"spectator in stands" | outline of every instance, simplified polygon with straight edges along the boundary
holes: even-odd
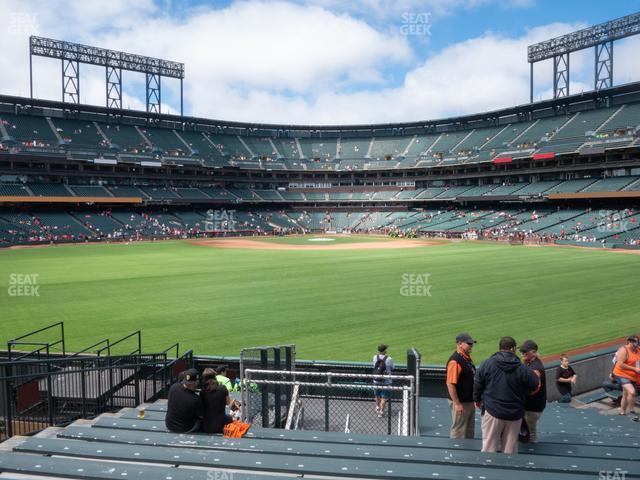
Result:
[[[203,373],[203,389],[200,394],[204,407],[204,416],[202,424],[202,430],[207,433],[223,433],[224,426],[232,422],[232,417],[226,414],[226,405],[233,405],[237,408],[234,400],[230,397],[228,389],[217,381],[216,372],[210,368],[206,368]]]
[[[529,443],[537,443],[538,439],[537,434],[537,424],[546,406],[546,379],[544,366],[538,355],[538,345],[532,340],[526,340],[519,348],[523,358],[523,363],[532,370],[538,379],[538,384],[526,399],[525,408],[525,419],[529,432]]]
[[[456,338],[456,351],[450,356],[447,366],[446,384],[448,393],[452,417],[452,425],[450,431],[450,438],[474,438],[475,430],[475,407],[473,401],[473,388],[476,369],[470,356],[475,342],[468,333],[460,333]]]
[[[516,454],[518,449],[518,437],[525,411],[526,396],[538,386],[538,378],[532,370],[525,366],[515,354],[516,342],[513,338],[508,336],[500,339],[499,344],[499,350],[480,365],[475,377],[473,397],[477,407],[482,409],[482,452],[495,452],[500,450],[507,454]]]
[[[622,394],[620,415],[625,415],[628,413],[634,413],[635,399],[636,394],[634,385],[640,383],[640,361],[639,340],[638,335],[632,335],[627,338],[627,342],[625,346],[621,346],[616,353],[616,362],[613,370],[613,374],[616,380],[622,387]]]
[[[572,385],[576,383],[577,379],[577,375],[569,363],[569,359],[566,353],[560,354],[560,364],[556,370],[556,385],[561,397],[558,401],[561,403],[570,403],[572,396]]]
[[[223,365],[216,368],[216,380],[219,384],[223,386],[230,392],[232,391],[233,387],[231,380],[227,376],[227,365]]]
[[[199,372],[195,369],[190,369],[185,371],[176,383],[169,389],[167,411],[165,419],[165,425],[169,431],[177,433],[189,433],[201,430],[201,419],[204,413],[202,400],[196,392],[199,382]]]
[[[385,344],[378,345],[378,353],[373,358],[374,374],[391,376],[394,366],[392,358],[387,353],[388,346]],[[374,380],[374,388],[376,406],[376,411],[379,417],[383,417],[385,413],[385,409],[390,395],[390,391],[382,388],[375,388],[376,387],[384,385],[391,385],[392,381],[390,377],[382,379]]]

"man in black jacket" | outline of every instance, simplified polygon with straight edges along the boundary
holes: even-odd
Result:
[[[525,406],[525,418],[529,431],[529,443],[537,443],[538,439],[537,432],[537,424],[546,406],[546,379],[544,366],[538,355],[538,345],[532,340],[528,340],[523,342],[519,349],[522,355],[524,364],[534,371],[539,380],[538,387],[531,392],[526,401]]]
[[[481,364],[475,377],[473,397],[477,407],[482,409],[482,452],[495,452],[499,450],[510,455],[518,452],[518,436],[525,411],[525,402],[528,394],[538,386],[538,378],[531,369],[523,365],[515,353],[516,343],[512,337],[502,337],[499,343],[499,351],[490,357]]]

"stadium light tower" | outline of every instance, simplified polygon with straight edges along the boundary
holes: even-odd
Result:
[[[81,63],[102,66],[106,68],[105,76],[106,82],[106,107],[116,109],[122,109],[122,70],[144,73],[146,77],[146,109],[148,113],[161,113],[161,77],[176,78],[180,80],[180,114],[183,115],[183,94],[184,64],[182,63],[106,49],[42,37],[30,36],[30,57],[29,61],[30,77],[30,97],[33,98],[33,79],[32,56],[39,56],[58,59],[62,60],[62,102],[80,104],[80,71],[79,67]]]
[[[640,12],[606,22],[558,37],[532,45],[528,46],[528,61],[530,65],[530,101],[533,102],[534,75],[534,63],[551,58],[553,59],[553,73],[554,99],[569,96],[570,63],[569,59],[570,53],[595,46],[594,83],[594,91],[613,87],[613,41],[640,34]]]

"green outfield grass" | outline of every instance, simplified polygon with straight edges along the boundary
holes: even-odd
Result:
[[[640,256],[569,248],[532,248],[496,244],[462,243],[406,249],[318,251],[274,251],[218,249],[177,241],[135,244],[58,246],[44,248],[0,251],[0,342],[5,345],[7,339],[56,321],[65,321],[69,350],[77,350],[106,337],[113,339],[142,328],[145,351],[160,350],[179,340],[183,349],[193,348],[196,354],[237,355],[241,347],[280,343],[296,343],[299,359],[369,360],[380,342],[390,343],[390,353],[403,362],[407,347],[417,346],[428,363],[444,363],[453,348],[456,333],[467,330],[479,340],[474,356],[479,361],[494,351],[500,335],[513,335],[519,342],[530,336],[538,342],[544,355],[624,336],[639,329]],[[8,289],[12,274],[38,274],[39,297],[10,297]],[[429,274],[430,296],[402,296],[401,289],[404,274]]]

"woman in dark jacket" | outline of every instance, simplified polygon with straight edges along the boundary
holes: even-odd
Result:
[[[202,430],[207,433],[222,433],[225,425],[232,422],[232,418],[225,413],[225,407],[232,404],[234,402],[230,396],[228,390],[217,382],[215,370],[208,368],[203,371],[203,388],[200,394],[202,398],[205,413],[202,423]]]

